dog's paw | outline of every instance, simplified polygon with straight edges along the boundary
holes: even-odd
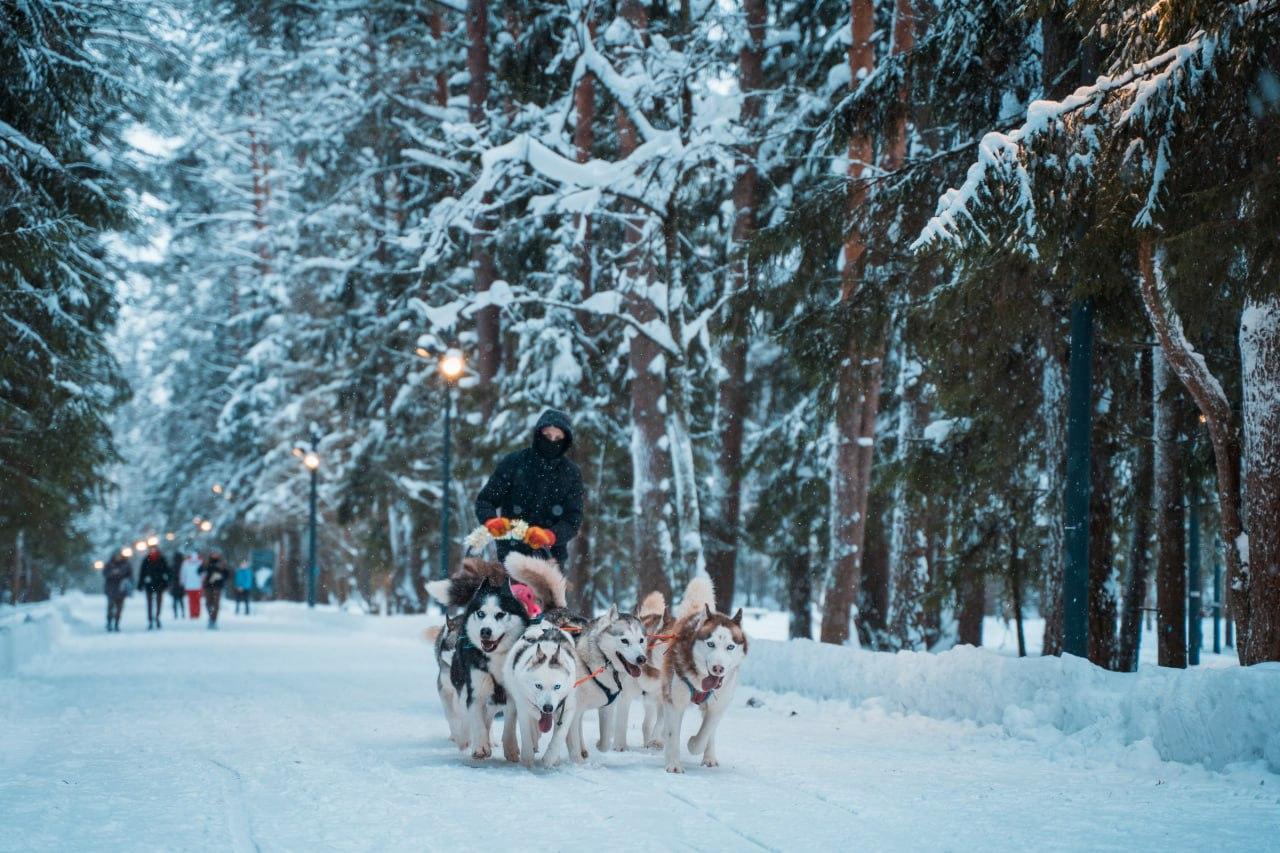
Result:
[[[516,748],[511,748],[504,745],[503,753],[504,757],[508,762],[515,763],[520,762],[520,751]]]
[[[667,765],[666,770],[668,773],[677,774],[684,774],[684,769],[680,763],[672,763]]]
[[[589,752],[586,748],[582,748],[580,752],[581,759],[585,761],[589,756]]]
[[[627,745],[625,741],[620,742],[615,744],[612,748],[614,752],[626,752],[628,749]]]
[[[651,738],[644,743],[646,749],[660,749],[664,747],[664,743],[661,739],[655,738]]]
[[[539,760],[538,765],[544,769],[554,769],[558,764],[558,757],[548,755]]]
[[[490,758],[492,754],[492,749],[486,745],[481,747],[478,747],[472,751],[471,756],[473,759],[482,760]]]
[[[713,768],[718,767],[719,763],[715,757],[704,756],[704,757],[701,763],[703,767]]]

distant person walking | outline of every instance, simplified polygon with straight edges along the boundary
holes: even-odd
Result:
[[[240,608],[243,603],[244,614],[248,615],[250,611],[250,602],[254,583],[253,572],[248,561],[242,561],[235,573],[236,601],[236,614],[240,614]]]
[[[222,592],[231,574],[230,570],[220,551],[212,550],[200,570],[203,577],[203,583],[206,605],[209,612],[208,629],[216,629]]]
[[[187,608],[190,619],[198,619],[200,615],[200,602],[203,590],[202,563],[200,556],[194,553],[185,557],[180,569],[181,583],[186,595]]]
[[[117,552],[107,564],[103,570],[104,590],[107,601],[106,631],[119,633],[119,623],[124,601],[132,590],[132,569],[127,559]]]
[[[169,593],[172,601],[173,616],[175,620],[185,616],[186,597],[182,579],[181,568],[185,561],[184,555],[179,551],[175,551],[171,565],[173,569]]]
[[[161,611],[163,596],[171,581],[171,569],[157,546],[151,546],[143,558],[140,566],[138,583],[146,593],[148,617],[148,630],[161,629]]]

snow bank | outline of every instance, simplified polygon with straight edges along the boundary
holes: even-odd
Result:
[[[1280,773],[1280,664],[1210,669],[1173,670],[1151,667],[1134,674],[1108,672],[1076,657],[1010,658],[965,645],[939,654],[908,652],[887,654],[797,640],[752,642],[743,680],[761,689],[875,705],[891,711],[998,726],[1011,736],[1038,741],[1061,741],[1066,748],[1099,744],[1109,748],[1147,741],[1164,760],[1200,764],[1215,770],[1237,762],[1264,761],[1270,770]]]
[[[0,608],[0,677],[12,676],[29,661],[50,651],[59,637],[62,624],[60,615],[52,604],[46,602],[34,605]]]

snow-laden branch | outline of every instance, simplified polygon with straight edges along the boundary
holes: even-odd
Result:
[[[1134,101],[1120,116],[1120,123],[1133,123],[1143,116],[1150,98],[1178,72],[1200,58],[1211,57],[1217,42],[1201,30],[1189,41],[1169,49],[1150,59],[1134,65],[1115,77],[1102,75],[1091,85],[1081,87],[1061,101],[1039,100],[1029,105],[1023,124],[1010,132],[990,132],[979,143],[977,160],[971,165],[961,186],[947,190],[941,197],[936,212],[910,247],[914,252],[939,242],[962,243],[962,228],[967,224],[976,227],[975,211],[981,194],[991,180],[1010,175],[1015,176],[1019,189],[1015,206],[1027,234],[1036,234],[1035,209],[1031,175],[1026,166],[1029,145],[1060,125],[1072,113],[1100,108],[1110,96],[1120,93],[1135,93]]]
[[[611,290],[598,292],[579,302],[557,299],[499,280],[494,282],[488,290],[456,299],[439,306],[432,306],[418,299],[411,299],[409,305],[422,314],[433,329],[447,330],[455,326],[460,318],[468,318],[481,309],[488,307],[502,308],[515,304],[535,304],[590,314],[618,321],[647,337],[668,354],[677,358],[682,356],[683,350],[679,348],[668,326],[656,318],[642,323],[632,315],[627,306],[627,297],[620,292]]]

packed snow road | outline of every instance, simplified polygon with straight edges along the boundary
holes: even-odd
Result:
[[[140,599],[127,605],[121,634],[102,633],[98,598],[86,597],[66,606],[67,632],[54,650],[0,681],[0,850],[348,850],[525,848],[558,850],[897,849],[957,850],[1030,847],[1057,849],[1273,849],[1280,830],[1280,778],[1259,769],[1220,773],[1159,760],[1140,748],[1106,756],[1008,738],[995,727],[885,712],[742,687],[719,735],[721,768],[709,771],[691,760],[684,777],[665,774],[659,754],[642,751],[593,757],[584,766],[529,772],[498,759],[476,764],[451,746],[434,690],[434,667],[419,618],[383,619],[271,604],[246,619],[224,610],[221,631],[206,631],[202,623],[167,620],[161,633],[146,633]]]

